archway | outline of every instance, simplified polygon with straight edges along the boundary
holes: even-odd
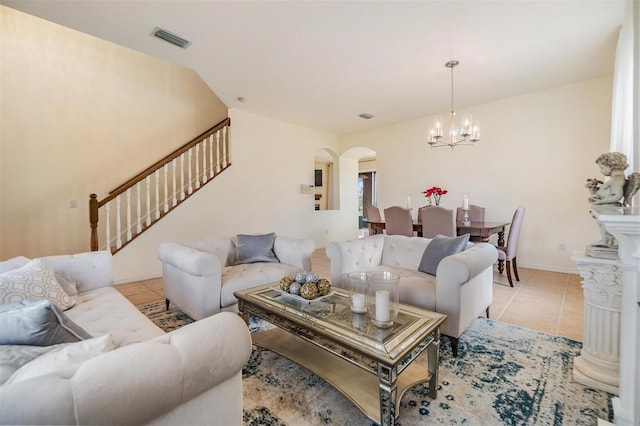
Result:
[[[332,148],[319,148],[314,155],[314,210],[318,211],[327,210],[336,210],[340,209],[339,187],[338,168],[338,155]]]

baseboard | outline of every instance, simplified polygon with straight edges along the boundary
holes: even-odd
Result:
[[[541,265],[528,263],[524,263],[518,262],[517,264],[518,268],[524,268],[540,270],[555,272],[565,273],[579,275],[579,271],[577,267],[562,267],[545,265]]]
[[[152,275],[154,274],[151,274],[147,275],[143,275],[132,277],[125,277],[114,281],[114,285],[126,284],[134,282],[149,280],[154,279],[162,278],[162,276]]]

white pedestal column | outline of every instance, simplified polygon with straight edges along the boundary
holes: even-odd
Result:
[[[617,239],[619,260],[618,267],[622,274],[622,303],[620,335],[620,363],[619,398],[613,398],[615,425],[623,426],[640,425],[640,211],[636,207],[632,212],[629,208],[609,209],[593,209],[597,211],[595,218]]]
[[[581,355],[574,359],[573,377],[576,382],[617,395],[619,382],[620,336],[621,302],[622,289],[621,282],[622,274],[618,267],[618,260],[600,259],[586,256],[581,252],[575,252],[571,260],[577,265],[583,278],[584,300],[584,317],[583,346],[581,350]]]

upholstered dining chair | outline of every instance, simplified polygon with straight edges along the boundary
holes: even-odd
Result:
[[[470,222],[484,222],[485,214],[485,208],[475,205],[469,205],[468,217]],[[456,222],[460,223],[464,221],[464,212],[462,208],[458,206],[456,213]]]
[[[393,206],[388,208],[384,209],[385,223],[385,228],[387,235],[396,235],[413,236],[413,225],[411,213],[409,209],[399,206]]]
[[[371,205],[369,205],[365,207],[365,217],[367,221],[376,222],[380,222],[382,221],[380,211],[378,207]]]
[[[506,246],[497,246],[498,252],[498,261],[506,261],[506,266],[507,276],[510,286],[513,287],[513,283],[511,273],[512,268],[516,280],[519,281],[516,258],[520,234],[523,221],[526,209],[522,204],[516,210],[513,217],[508,234]]]
[[[426,238],[432,238],[439,234],[446,236],[453,237],[457,236],[455,218],[455,213],[452,209],[448,209],[438,206],[428,206],[419,210],[420,220],[422,227],[422,236]]]

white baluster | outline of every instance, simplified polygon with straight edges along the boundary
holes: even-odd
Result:
[[[225,169],[228,165],[228,161],[227,136],[227,128],[226,126],[222,128],[223,136],[223,166]]]
[[[150,190],[151,184],[150,179],[150,175],[147,175],[145,179],[146,185],[146,208],[147,212],[146,217],[146,226],[150,225],[152,221],[151,212]]]
[[[129,188],[126,192],[126,203],[127,201],[126,210],[126,236],[128,242],[132,239],[131,226],[132,228],[131,219],[131,188]]]
[[[168,164],[163,165],[164,188],[164,192],[163,196],[164,200],[164,214],[168,213],[169,208],[168,201],[169,197],[168,192]]]
[[[196,145],[195,146],[195,179],[196,177],[195,185],[196,191],[200,186],[200,173],[199,166],[200,164],[199,159],[200,145],[198,144]]]
[[[177,191],[176,176],[177,162],[177,158],[172,161],[173,170],[172,181],[173,187],[172,202],[172,206],[176,207],[177,203]]]
[[[192,180],[192,149],[189,149],[188,154],[188,196],[189,194],[190,196],[193,191]]]
[[[116,249],[118,249],[122,246],[121,231],[121,203],[120,196],[119,194],[116,198]]]
[[[221,169],[220,140],[220,131],[219,129],[216,133],[216,152],[217,150],[216,157],[216,174],[220,173]]]
[[[206,183],[208,179],[208,175],[206,166],[207,164],[206,160],[207,154],[206,156],[207,151],[206,150],[208,137],[203,140],[202,147],[202,184]]]
[[[155,218],[157,221],[160,217],[160,213],[159,194],[159,169],[154,172],[155,178],[155,209],[156,215],[155,213]]]
[[[136,196],[137,200],[136,217],[136,231],[139,235],[142,229],[141,218],[141,196],[140,191],[141,185],[140,181],[136,183]]]
[[[213,155],[213,135],[210,135],[209,138],[209,177],[211,180],[214,176]]]
[[[184,164],[185,160],[184,157],[184,153],[182,153],[180,157],[181,165],[181,185],[180,200],[184,200],[185,198],[185,191],[184,193],[185,185],[185,180],[184,182],[185,175]]]
[[[105,217],[106,215],[105,221],[106,219],[105,226],[105,236],[106,246],[107,250],[111,251],[110,228],[110,210],[111,202],[108,202],[105,206]]]

